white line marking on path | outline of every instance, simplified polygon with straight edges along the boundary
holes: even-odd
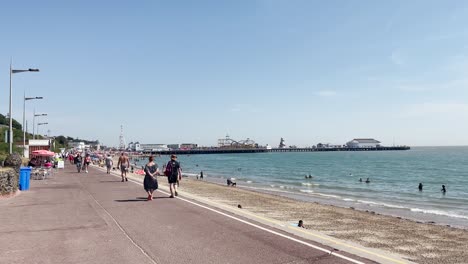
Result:
[[[85,189],[88,193],[93,199],[96,204],[105,211],[105,212],[113,221],[120,230],[134,246],[140,250],[142,254],[146,256],[153,264],[158,264],[155,260],[148,255],[145,250],[138,245],[128,234],[123,228],[111,214],[101,205],[89,191]],[[81,183],[80,184],[84,187]]]
[[[181,200],[186,202],[200,207],[211,211],[230,218],[265,231],[279,236],[296,242],[318,250],[337,257],[344,259],[353,263],[360,264],[365,264],[365,263],[340,254],[318,246],[309,243],[280,233],[261,226],[257,225],[236,217],[206,206],[199,204],[189,200],[183,198],[177,197],[177,199]],[[130,178],[129,181],[139,185],[143,187],[143,184],[134,180]],[[156,190],[169,196],[169,193],[162,191],[158,189]],[[119,175],[109,174],[115,177],[122,177]],[[111,216],[119,227],[120,227],[114,218]],[[149,257],[146,253],[142,250],[143,253]],[[139,246],[135,244],[137,247]]]

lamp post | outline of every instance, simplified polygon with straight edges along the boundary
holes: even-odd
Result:
[[[36,114],[34,109],[33,124],[33,139],[35,139],[35,117],[38,116],[46,116],[48,115],[44,113],[40,114]]]
[[[9,153],[12,154],[13,135],[12,120],[12,76],[14,73],[29,72],[39,72],[39,69],[16,70],[15,71],[12,67],[12,61],[10,61],[10,87],[9,92],[10,90],[9,103],[9,113],[10,117],[9,128]]]
[[[37,134],[39,134],[39,126],[42,125],[46,125],[49,123],[45,122],[43,123],[38,123],[37,126]]]
[[[24,95],[23,112],[23,155],[25,158],[25,139],[26,135],[25,122],[25,104],[27,100],[43,99],[43,97],[26,97],[25,92]]]

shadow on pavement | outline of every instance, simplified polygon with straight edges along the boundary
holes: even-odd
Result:
[[[115,200],[113,201],[120,202],[140,202],[147,201],[147,198],[145,197],[146,198],[142,197],[138,197],[135,199],[129,199]]]
[[[113,182],[121,182],[121,180],[102,180],[104,181],[99,181],[100,183]]]
[[[138,202],[147,201],[147,197],[138,197],[134,199],[129,199],[113,200],[116,202]],[[154,200],[159,199],[165,199],[170,197],[155,197],[157,196],[153,197]]]

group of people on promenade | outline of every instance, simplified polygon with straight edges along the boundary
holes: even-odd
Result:
[[[170,198],[173,198],[178,195],[178,186],[182,176],[181,167],[176,155],[171,155],[169,162],[163,166],[163,175],[167,177],[171,193]],[[157,165],[154,161],[154,157],[150,156],[147,164],[143,168],[145,176],[143,183],[144,188],[148,195],[147,199],[148,201],[153,200],[153,192],[159,188],[158,183],[157,176],[161,174]],[[79,173],[82,169],[88,174],[88,168],[92,161],[90,154],[86,153],[83,158],[81,151],[74,153],[70,153],[67,155],[71,164],[76,164]],[[129,157],[123,152],[122,152],[118,159],[117,168],[120,169],[121,175],[121,182],[128,182],[127,174],[131,165]],[[110,154],[107,154],[103,161],[107,170],[106,173],[109,174],[114,167],[114,162]]]
[[[143,170],[145,174],[145,177],[143,183],[144,188],[148,195],[147,199],[148,201],[153,200],[153,192],[159,188],[157,177],[160,173],[158,166],[154,161],[154,157],[150,156],[147,164],[145,165]],[[177,155],[171,155],[171,160],[164,166],[164,174],[168,179],[171,194],[169,198],[173,198],[178,195],[177,188],[182,175],[180,163],[177,160]],[[118,161],[117,167],[120,169],[121,173],[122,182],[128,181],[127,174],[130,163],[129,158],[123,152]],[[106,161],[107,172],[109,175],[113,164],[112,160],[109,155]]]
[[[69,153],[68,155],[68,159],[72,165],[73,164],[76,165],[78,173],[80,173],[82,169],[83,170],[87,173],[90,171],[88,171],[89,165],[93,162],[89,153],[86,153],[84,157],[82,155],[80,152],[75,152],[77,153]]]

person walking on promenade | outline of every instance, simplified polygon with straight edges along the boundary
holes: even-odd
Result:
[[[74,159],[74,164],[76,165],[78,172],[79,173],[80,173],[82,165],[82,158],[80,153],[78,151]]]
[[[86,173],[88,173],[88,168],[91,162],[91,158],[89,153],[87,153],[85,157],[83,166],[84,168]]]
[[[159,174],[158,171],[158,166],[155,162],[154,164],[154,160],[153,156],[149,156],[149,161],[146,165],[144,170],[145,174],[144,183],[144,188],[147,193],[148,193],[148,197],[147,199],[148,201],[153,200],[153,193],[157,188],[158,190],[158,182],[156,177],[155,176]]]
[[[113,161],[110,155],[111,154],[108,154],[105,161],[106,166],[107,170],[107,174],[110,174],[111,169],[113,165]]]
[[[130,163],[128,157],[124,154],[126,153],[122,152],[120,157],[119,158],[118,162],[117,167],[119,167],[121,171],[122,182],[127,181],[128,181],[127,176],[127,169],[130,165]]]
[[[171,155],[171,160],[167,163],[165,171],[165,175],[168,177],[168,181],[170,188],[171,195],[170,198],[174,198],[174,196],[178,196],[177,188],[177,184],[178,180],[181,180],[181,169],[180,164],[177,160],[177,156],[175,155]]]

